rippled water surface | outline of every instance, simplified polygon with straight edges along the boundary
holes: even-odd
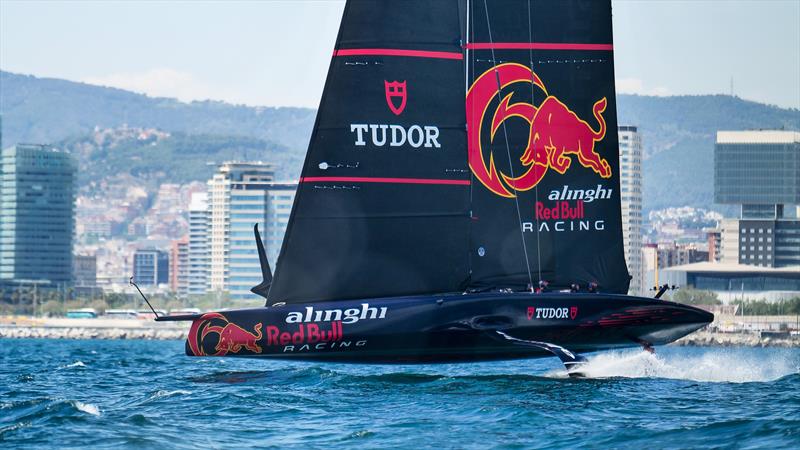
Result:
[[[660,348],[655,356],[637,350],[591,355],[586,379],[568,379],[555,359],[465,365],[371,366],[184,357],[183,342],[0,340],[0,447],[242,447],[333,446],[375,448],[597,447],[612,448],[686,448],[702,446],[749,448],[800,448],[800,349]]]

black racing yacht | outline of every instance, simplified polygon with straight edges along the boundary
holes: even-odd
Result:
[[[185,348],[189,356],[229,356],[368,363],[432,363],[484,361],[557,355],[572,371],[583,359],[581,353],[635,346],[665,345],[710,323],[714,316],[702,310],[664,300],[627,295],[631,278],[624,257],[620,198],[636,186],[620,185],[611,11],[611,0],[349,0],[346,5],[274,278],[256,224],[255,233],[264,281],[252,290],[267,299],[264,307],[156,319],[193,321]]]

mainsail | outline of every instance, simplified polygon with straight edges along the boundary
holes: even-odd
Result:
[[[474,288],[526,288],[545,280],[554,286],[595,283],[606,292],[627,292],[628,280],[622,246],[610,3],[595,0],[547,1],[381,1],[351,0],[346,6],[295,201],[267,303],[297,303],[451,292]]]
[[[543,280],[558,288],[595,283],[605,292],[627,293],[630,278],[624,260],[620,204],[618,146],[610,1],[586,0],[477,0],[469,2],[469,26],[466,61],[471,86],[466,98],[470,140],[469,157],[475,183],[473,195],[472,255],[482,248],[481,256],[471,258],[472,282],[477,285],[522,287]]]

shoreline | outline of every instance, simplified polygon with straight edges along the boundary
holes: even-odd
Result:
[[[189,328],[163,327],[118,328],[100,327],[41,327],[0,325],[0,339],[42,339],[87,340],[123,340],[127,339],[142,340],[185,340]]]
[[[676,341],[668,345],[685,346],[701,346],[724,347],[771,347],[794,348],[800,347],[800,336],[796,335],[787,337],[762,336],[759,332],[727,332],[697,331]]]
[[[103,318],[91,319],[43,318],[36,318],[21,316],[0,318],[0,338],[69,339],[129,339],[152,340],[182,340],[186,338],[190,327],[189,322],[175,322],[159,323],[148,320],[128,319],[107,319]]]
[[[7,321],[0,321],[0,339],[93,339],[111,340],[126,339],[149,340],[186,340],[190,324],[166,323],[156,323],[148,321],[136,320],[62,319],[20,319],[11,324]],[[791,348],[800,347],[800,336],[763,336],[757,332],[737,332],[697,331],[671,344],[679,346],[750,347],[776,347]]]

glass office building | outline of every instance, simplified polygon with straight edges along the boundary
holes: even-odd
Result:
[[[169,283],[169,267],[170,263],[168,253],[154,248],[140,249],[135,252],[134,257],[134,278],[135,282],[142,286],[156,286]]]
[[[776,218],[776,210],[782,209],[780,205],[793,204],[800,204],[800,132],[788,131],[718,131],[714,156],[715,202],[722,204],[733,204],[742,205],[744,218]]]
[[[69,154],[46,145],[19,144],[3,150],[0,165],[0,281],[19,281],[32,280],[48,282],[56,287],[72,281],[72,258],[74,223],[76,162]]]
[[[722,248],[738,250],[734,253],[740,264],[775,268],[800,266],[800,220],[796,212],[800,203],[800,132],[777,130],[761,130],[757,131],[718,131],[715,149],[714,173],[715,177],[715,203],[739,205],[741,213],[737,222],[727,225],[731,232],[722,236]]]

